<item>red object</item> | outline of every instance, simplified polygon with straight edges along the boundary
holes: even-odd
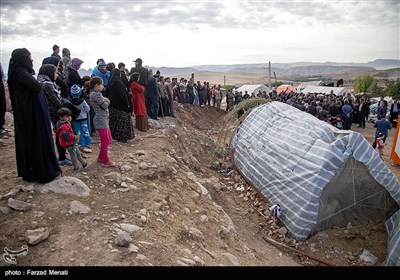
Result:
[[[133,110],[135,116],[147,116],[147,112],[145,104],[144,95],[144,87],[137,82],[135,81],[131,83],[130,89],[132,93],[132,98],[131,98]]]
[[[59,138],[60,146],[66,148],[73,146],[75,141],[75,136],[73,130],[71,126],[68,122],[64,122],[66,123],[62,123],[60,126],[59,125],[55,131],[57,137]]]
[[[297,92],[295,87],[294,87],[291,85],[281,85],[279,86],[278,86],[276,90],[278,94],[285,92],[288,93],[293,92]]]

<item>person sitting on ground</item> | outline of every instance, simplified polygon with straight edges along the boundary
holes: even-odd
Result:
[[[55,126],[54,131],[62,147],[66,148],[70,155],[74,172],[80,169],[78,165],[77,160],[81,163],[83,168],[87,168],[91,165],[84,161],[79,150],[77,148],[77,144],[79,137],[78,135],[75,135],[71,125],[72,116],[70,110],[62,106],[57,113],[60,119]]]

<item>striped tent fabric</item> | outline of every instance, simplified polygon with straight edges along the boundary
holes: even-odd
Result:
[[[370,209],[383,201],[381,197],[371,202],[377,192],[369,194],[362,187],[366,182],[365,176],[357,179],[357,171],[355,166],[364,168],[368,172],[370,179],[392,200],[396,208],[389,214],[386,205],[377,208],[383,208],[383,221],[400,206],[400,185],[396,177],[384,163],[368,141],[359,133],[351,131],[342,131],[316,118],[311,115],[285,103],[275,101],[254,108],[238,129],[231,143],[235,163],[245,177],[273,204],[280,204],[281,210],[280,219],[293,237],[299,240],[303,240],[316,230],[316,226],[321,220],[322,211],[329,209],[327,219],[355,203],[357,208],[364,207]],[[340,205],[340,197],[333,200],[337,205],[322,201],[324,190],[328,185],[332,191],[329,196],[331,200],[335,193],[335,187],[333,181],[342,185],[345,192],[348,185],[349,198],[354,193],[356,188],[362,188],[364,205],[357,202],[355,197],[346,207]],[[353,168],[347,177],[337,175],[339,171],[344,173],[349,167]],[[353,184],[360,179],[361,185]],[[342,192],[340,196],[348,196]]]
[[[383,263],[384,266],[400,266],[400,210],[393,214],[392,217],[385,223],[388,234],[388,243],[387,256],[384,262]]]

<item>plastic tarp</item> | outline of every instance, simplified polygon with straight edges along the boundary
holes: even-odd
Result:
[[[388,234],[388,243],[387,256],[384,262],[383,263],[384,266],[400,266],[400,210],[393,214],[392,217],[385,223]]]
[[[357,132],[340,130],[318,119],[287,104],[275,101],[255,108],[240,126],[231,143],[234,154],[234,160],[236,165],[247,179],[252,182],[271,203],[280,204],[281,210],[280,219],[294,238],[304,240],[314,232],[339,224],[346,225],[347,221],[359,221],[366,219],[383,222],[400,207],[400,184],[396,177],[383,162],[367,140]]]

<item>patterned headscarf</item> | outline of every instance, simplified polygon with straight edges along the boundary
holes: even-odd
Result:
[[[67,67],[70,68],[71,68],[77,71],[80,67],[83,62],[83,61],[78,58],[74,58],[68,63]]]

